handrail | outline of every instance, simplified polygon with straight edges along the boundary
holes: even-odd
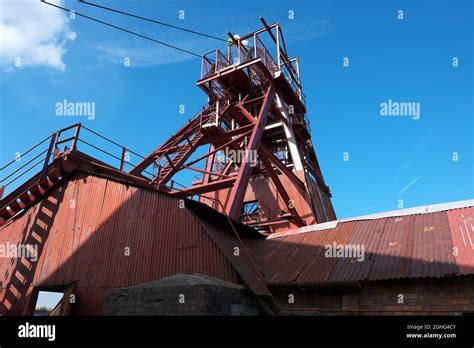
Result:
[[[36,167],[38,164],[42,163],[45,159],[46,158],[42,158],[32,166],[16,177],[10,181],[6,184],[2,186],[4,188],[8,186],[19,178],[21,177],[32,169]]]
[[[5,189],[21,177],[43,162],[43,168],[39,178],[44,178],[48,167],[52,159],[59,158],[63,154],[77,149],[77,141],[85,144],[100,152],[121,162],[117,169],[124,173],[125,164],[132,167],[136,166],[125,158],[128,152],[144,160],[148,161],[156,167],[158,167],[156,161],[149,159],[126,147],[79,123],[74,124],[62,129],[45,138],[31,147],[13,160],[0,168],[0,176],[7,168],[12,168],[4,177],[0,177],[0,194],[0,200],[2,199]],[[111,152],[94,144],[89,139],[85,140],[83,131],[81,137],[79,135],[81,129],[102,139],[115,146],[120,148],[120,157]],[[42,145],[50,139],[49,145],[31,158],[28,158],[27,162],[19,164],[18,168],[11,166]],[[61,139],[61,135],[74,129],[74,134],[68,138]],[[147,174],[153,178],[155,175],[146,170],[141,171]],[[58,149],[60,144],[65,144],[63,152]],[[68,149],[68,143],[72,144]],[[10,179],[7,183],[4,182]]]
[[[31,159],[23,165],[8,175],[4,178],[0,180],[0,183],[4,182],[6,180],[15,174],[29,164],[48,151],[48,149],[46,149]]]
[[[12,164],[18,161],[17,157],[18,158],[24,157],[27,154],[52,137],[52,135],[50,135],[39,142],[35,145],[33,146],[22,154],[21,154],[11,161],[4,166],[0,168],[0,172],[1,171],[5,169]]]
[[[122,171],[123,173],[123,164],[127,164],[131,166],[134,166],[134,164],[129,162],[124,159],[124,156],[120,157],[119,157],[88,142],[80,138],[77,138],[77,140],[111,157],[120,161],[121,161],[120,168],[122,168],[121,172]],[[153,174],[145,170],[142,171],[153,176]],[[126,148],[124,147],[123,147],[124,149]]]
[[[126,153],[130,153],[133,154],[141,159],[148,161],[152,164],[156,164],[156,162],[151,160],[128,148],[105,136],[79,123],[75,125],[65,129],[68,130],[72,129],[76,126],[76,134],[70,138],[65,140],[71,140],[75,142],[79,141],[109,156],[120,161],[120,165],[118,167],[123,173],[125,164],[129,165],[133,167],[136,165],[126,160]],[[95,145],[81,137],[79,135],[78,129],[82,129],[86,131],[91,133],[96,136],[119,148],[121,152],[121,156],[119,157],[110,152],[103,149]],[[152,176],[153,174],[145,170],[142,171]],[[62,143],[58,138],[58,142],[56,144]],[[60,131],[61,133],[64,129]]]
[[[239,64],[246,62],[248,60],[246,59],[242,61],[240,57],[242,49],[246,47],[242,42],[253,39],[253,47],[250,43],[247,47],[251,48],[250,53],[254,55],[254,58],[261,58],[265,66],[273,73],[276,71],[281,71],[293,90],[304,105],[306,104],[306,97],[302,91],[301,80],[299,70],[299,58],[289,58],[287,55],[285,42],[283,41],[283,47],[278,40],[283,39],[280,26],[277,22],[270,25],[268,25],[262,17],[261,19],[265,27],[239,38],[237,38],[228,33],[232,40],[228,45],[227,48],[229,60],[231,60],[233,51],[236,50],[239,57]],[[276,48],[276,54],[277,60],[274,59],[267,48],[263,43],[259,36],[266,32],[269,34]],[[272,29],[277,31],[276,36],[273,34]],[[275,64],[270,64],[271,61]],[[295,63],[296,67],[292,64]],[[257,49],[261,51],[259,53]]]
[[[0,168],[0,174],[5,173],[6,177],[0,178],[0,184],[3,183],[0,187],[0,200],[2,199],[6,188],[30,171],[38,166],[39,164],[44,163],[43,168],[43,172],[47,166],[47,162],[49,161],[49,157],[52,152],[52,147],[57,133],[53,133],[53,134],[45,138],[39,142],[32,146],[21,154],[16,156],[16,158]],[[20,161],[22,158],[26,158],[26,156],[46,142],[48,140],[50,140],[48,147],[32,157],[25,162],[27,163],[20,163]],[[15,163],[19,163],[19,167],[16,168],[11,166]],[[11,172],[3,172],[5,171],[11,168]],[[12,179],[5,183],[9,178],[13,178]],[[42,156],[46,154],[45,158]],[[36,161],[39,157],[40,159]],[[17,175],[15,174],[20,173]]]
[[[220,70],[230,65],[232,63],[228,59],[219,49],[209,51],[208,53],[202,55],[201,70],[201,79],[210,75],[215,74]]]

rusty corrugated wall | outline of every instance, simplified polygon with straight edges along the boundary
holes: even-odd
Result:
[[[24,243],[38,245],[40,256],[37,262],[30,263],[26,259],[6,258],[0,259],[0,313],[27,313],[33,286],[56,286],[76,282],[76,303],[73,307],[73,314],[101,314],[103,292],[105,288],[129,286],[180,273],[197,273],[236,283],[238,278],[232,266],[196,219],[184,205],[181,200],[165,194],[131,186],[97,176],[79,174],[73,179],[65,182],[40,202],[0,229],[0,243]]]
[[[438,278],[446,276],[474,274],[474,206],[452,210],[421,214],[342,222],[331,228],[311,231],[311,226],[304,227],[291,233],[271,236],[265,243],[265,265],[264,272],[267,283],[273,286],[284,285],[315,286],[371,280],[429,277]],[[325,253],[328,247],[334,243],[338,245],[356,245],[364,247],[364,260],[359,262],[353,258],[341,257],[327,257]]]

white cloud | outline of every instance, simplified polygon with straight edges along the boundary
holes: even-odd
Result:
[[[76,33],[70,30],[68,16],[59,9],[42,3],[38,0],[1,0],[0,5],[0,64],[7,70],[12,70],[18,57],[21,61],[21,66],[46,66],[65,71],[65,65],[62,58],[66,52],[65,44],[75,39]],[[61,5],[62,0],[48,0],[52,3]]]
[[[124,64],[124,61],[127,57],[130,61],[130,67],[147,67],[157,65],[182,62],[192,58],[192,56],[188,56],[184,53],[178,52],[170,52],[159,48],[139,47],[129,47],[119,46],[112,44],[102,44],[96,47],[102,54],[100,58],[116,64]]]
[[[124,64],[124,59],[127,58],[130,60],[130,67],[147,67],[165,64],[179,63],[197,58],[184,52],[179,51],[147,41],[141,38],[126,38],[112,43],[100,43],[96,48],[101,54],[100,58],[116,64]],[[195,51],[197,47],[200,49],[205,41],[201,39],[197,39],[193,38],[184,40],[171,36],[159,37],[164,41],[190,51]]]

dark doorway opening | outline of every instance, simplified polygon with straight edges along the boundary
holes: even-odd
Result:
[[[64,286],[40,287],[35,288],[32,300],[32,304],[30,313],[35,316],[62,316],[70,314],[72,305],[75,303],[75,297],[74,292],[75,288],[75,284]]]

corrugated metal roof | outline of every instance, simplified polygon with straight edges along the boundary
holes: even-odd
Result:
[[[450,229],[452,244],[453,242],[454,253],[457,254],[456,258],[456,262],[459,274],[468,274],[472,273],[472,266],[474,258],[474,224],[473,209],[472,207],[466,208],[449,211],[447,213]]]
[[[390,217],[400,217],[412,215],[431,213],[442,211],[445,211],[457,209],[474,206],[474,199],[468,200],[423,206],[401,209],[397,210],[366,215],[330,221],[302,227],[272,234],[268,238],[278,238],[287,235],[293,235],[299,233],[311,232],[335,228],[340,223],[364,220],[371,220]]]
[[[400,216],[388,213],[367,219],[352,219],[342,222],[325,224],[324,229],[317,225],[303,227],[290,232],[272,235],[266,239],[265,275],[267,283],[271,285],[318,285],[357,282],[357,281],[423,277],[443,277],[449,275],[457,275],[474,274],[474,208],[472,199],[461,204],[451,203],[444,206],[448,209],[457,208],[453,210],[441,211],[439,206],[435,209],[415,209],[410,213],[406,211]],[[356,257],[329,257],[326,252],[333,244],[337,247],[352,246],[363,248],[363,260],[358,261]]]

